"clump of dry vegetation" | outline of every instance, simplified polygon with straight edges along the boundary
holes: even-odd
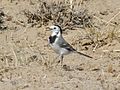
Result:
[[[5,14],[1,9],[0,11],[0,30],[5,30],[7,28],[4,24],[4,18]]]
[[[25,9],[24,13],[28,19],[28,23],[31,23],[33,27],[34,26],[37,25],[41,26],[44,25],[48,25],[49,22],[53,22],[51,23],[62,25],[60,26],[68,28],[72,29],[78,27],[76,28],[80,28],[91,27],[92,25],[92,16],[87,13],[89,12],[85,9],[83,9],[75,10],[74,8],[70,8],[70,4],[68,4],[64,2],[57,2],[59,3],[53,2],[49,3],[42,1],[40,1],[39,9],[35,10],[37,11],[35,12],[26,11]]]

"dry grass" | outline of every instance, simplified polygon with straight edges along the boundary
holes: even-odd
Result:
[[[48,25],[51,21],[54,24],[58,24],[67,29],[73,29],[77,27],[77,28],[79,27],[80,28],[91,27],[92,22],[92,18],[88,13],[86,9],[75,10],[73,7],[71,10],[70,6],[71,7],[69,3],[67,1],[66,3],[62,2],[57,2],[57,3],[55,2],[47,3],[43,1],[40,1],[39,9],[35,9],[37,10],[35,12],[27,11],[25,9],[24,13],[28,19],[28,23],[29,23],[33,24],[30,26],[33,26],[38,25],[36,26],[41,27],[43,25]],[[59,7],[58,5],[59,3]],[[72,4],[72,1],[71,2]]]
[[[5,15],[3,11],[2,10],[1,8],[0,11],[0,30],[4,30],[8,28],[4,25],[4,19]]]

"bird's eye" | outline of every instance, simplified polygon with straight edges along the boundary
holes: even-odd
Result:
[[[56,27],[53,28],[56,29]]]

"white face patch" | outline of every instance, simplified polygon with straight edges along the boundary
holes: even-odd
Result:
[[[51,26],[50,28],[52,31],[52,35],[50,36],[55,36],[55,35],[59,37],[61,35],[60,28],[57,26]]]
[[[60,32],[60,28],[57,26],[52,26],[49,28],[53,31],[51,32]]]

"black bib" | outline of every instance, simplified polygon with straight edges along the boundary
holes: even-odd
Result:
[[[49,40],[51,44],[54,43],[54,42],[57,37],[55,34],[54,36],[50,36],[49,39]]]

